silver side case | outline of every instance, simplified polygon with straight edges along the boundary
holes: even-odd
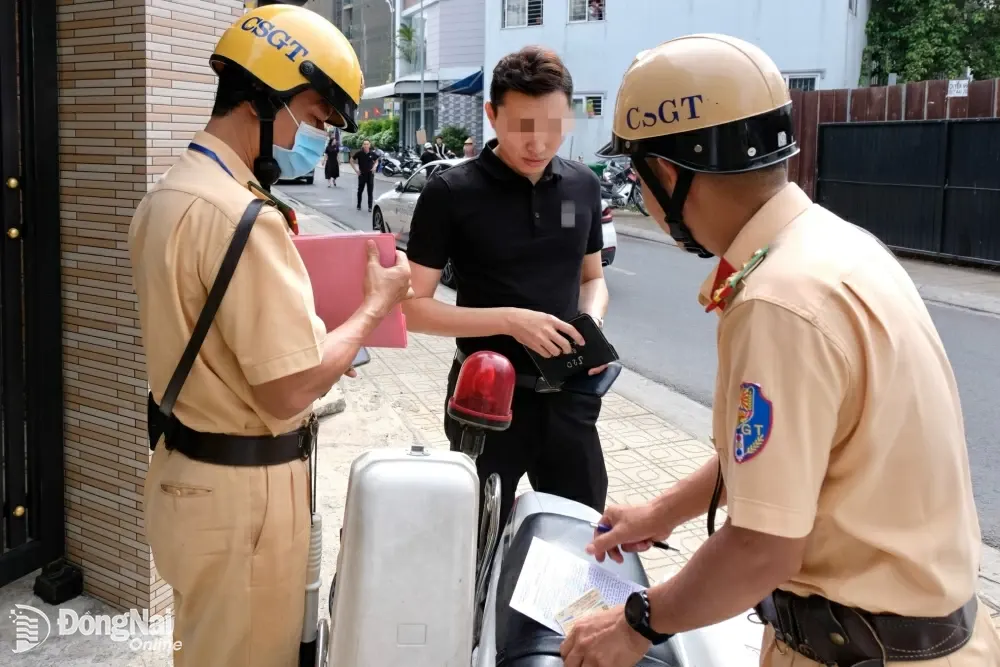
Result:
[[[331,616],[328,662],[330,667],[370,667],[400,665],[411,667],[467,667],[472,651],[479,481],[473,463],[465,454],[414,447],[409,450],[375,450],[356,458],[350,472]]]

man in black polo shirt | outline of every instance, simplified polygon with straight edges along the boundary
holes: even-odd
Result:
[[[452,394],[462,358],[478,350],[493,350],[509,358],[520,378],[513,405],[513,423],[508,431],[489,435],[477,465],[482,484],[493,471],[500,474],[502,485],[501,521],[507,520],[518,481],[525,472],[535,490],[561,495],[603,511],[607,493],[607,474],[596,425],[601,407],[600,398],[563,392],[541,393],[526,385],[539,374],[524,346],[548,358],[572,351],[566,335],[582,345],[584,340],[566,320],[587,312],[601,325],[609,301],[600,258],[602,246],[600,181],[588,167],[554,156],[563,140],[571,113],[572,79],[557,55],[538,47],[529,47],[503,58],[494,69],[487,114],[498,136],[475,158],[436,175],[424,186],[412,219],[408,250],[415,298],[404,304],[409,330],[457,338],[458,352],[449,378],[448,395]],[[455,272],[458,294],[456,307],[433,299],[443,268],[450,259]],[[445,417],[445,429],[454,450],[458,447],[459,426]]]
[[[374,176],[379,159],[375,153],[371,151],[370,141],[366,139],[362,143],[362,147],[350,158],[350,163],[358,177],[357,202],[357,210],[361,211],[362,193],[367,187],[368,211],[372,212],[373,200]]]

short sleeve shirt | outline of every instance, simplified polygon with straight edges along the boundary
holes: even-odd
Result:
[[[595,174],[584,165],[555,157],[536,184],[514,171],[495,154],[495,139],[485,147],[479,157],[436,172],[423,187],[412,217],[407,252],[410,262],[440,270],[450,261],[455,272],[458,306],[472,308],[513,307],[543,312],[567,320],[578,314],[582,267],[585,256],[603,250],[600,184]],[[508,336],[458,339],[458,346],[466,355],[481,350],[493,350],[506,356],[520,373],[530,374],[539,372],[519,342]]]
[[[176,403],[174,413],[183,424],[198,431],[242,435],[279,434],[293,430],[303,422],[305,414],[284,421],[269,415],[253,398],[251,387],[313,368],[321,362],[325,327],[315,311],[312,290],[306,269],[291,240],[285,218],[271,206],[263,206],[214,321]],[[138,302],[149,384],[155,400],[159,402],[186,345],[243,211],[255,196],[245,185],[256,179],[226,143],[202,131],[193,140],[216,154],[232,175],[208,156],[188,149],[140,202],[129,229],[129,250]]]
[[[730,521],[738,527],[789,538],[809,537],[802,570],[781,587],[802,595],[816,593],[853,607],[912,616],[942,616],[959,608],[974,594],[981,538],[973,497],[957,383],[929,313],[906,271],[877,239],[813,203],[796,185],[788,185],[750,220],[725,255],[727,264],[740,268],[760,247],[769,246],[766,258],[746,277],[744,286],[719,310],[718,345],[719,366],[714,401],[713,429],[726,486]],[[720,276],[714,271],[702,288],[701,301],[707,305]]]
[[[363,173],[369,173],[373,171],[374,165],[378,158],[374,152],[374,151],[365,152],[364,150],[359,150],[354,154],[353,158],[357,164],[359,169]]]

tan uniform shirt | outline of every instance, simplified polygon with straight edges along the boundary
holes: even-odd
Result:
[[[290,238],[286,221],[274,207],[264,206],[256,222],[221,306],[177,401],[174,413],[182,423],[198,431],[249,435],[280,434],[299,427],[305,415],[282,421],[268,414],[253,398],[251,387],[315,367],[321,362],[326,329],[315,311],[311,285],[305,268]],[[189,149],[142,200],[130,225],[129,244],[150,385],[155,400],[159,402],[186,345],[243,212],[255,196],[245,185],[256,178],[226,143],[202,131],[193,140],[214,152],[231,172],[232,176],[211,158]]]
[[[962,606],[974,594],[980,553],[980,533],[972,493],[963,421],[955,377],[928,311],[906,271],[874,237],[816,205],[792,183],[766,204],[739,234],[724,259],[738,269],[757,249],[769,244],[769,252],[721,312],[718,333],[719,367],[715,393],[713,426],[727,491],[729,517],[735,526],[789,538],[809,537],[802,570],[783,587],[800,595],[819,594],[848,606],[912,616],[943,616]],[[715,280],[714,271],[701,291],[704,305]]]

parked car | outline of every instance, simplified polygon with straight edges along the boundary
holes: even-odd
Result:
[[[396,184],[394,189],[384,193],[375,200],[372,215],[372,230],[395,234],[398,248],[405,251],[408,241],[412,216],[421,191],[429,178],[440,172],[451,168],[471,158],[455,158],[435,161],[419,167],[410,177]],[[606,200],[602,200],[602,226],[604,245],[602,252],[602,265],[607,266],[613,263],[616,251],[617,237],[610,203]],[[441,282],[449,287],[454,287],[454,275],[452,267],[449,262],[442,273]]]
[[[305,175],[292,179],[279,178],[277,182],[279,184],[303,184],[312,185],[314,182],[314,177],[315,169],[306,175]]]

